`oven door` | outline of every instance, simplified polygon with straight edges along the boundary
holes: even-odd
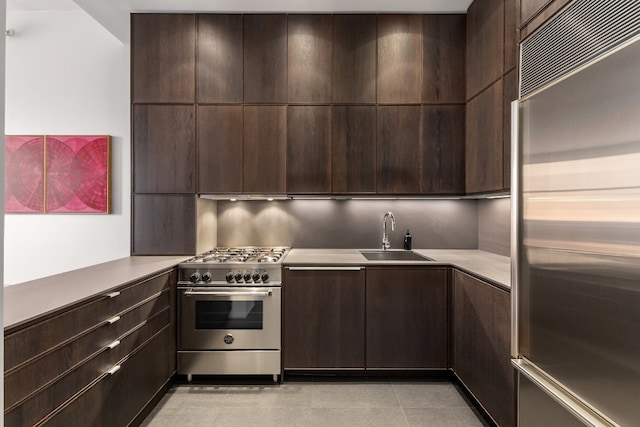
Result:
[[[277,287],[191,287],[187,288],[178,288],[179,296],[179,323],[178,350],[279,350],[281,346],[281,288]]]

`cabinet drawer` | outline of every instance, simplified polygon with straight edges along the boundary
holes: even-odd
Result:
[[[119,364],[120,369],[111,375],[105,374],[94,384],[63,407],[59,411],[39,425],[69,427],[79,426],[108,427],[128,425],[139,412],[163,386],[170,376],[167,370],[166,356],[170,340],[168,327],[156,336],[137,352]]]
[[[4,408],[8,409],[57,378],[87,359],[102,351],[111,344],[120,339],[147,319],[154,316],[161,311],[169,308],[169,290],[165,290],[162,294],[152,297],[145,302],[112,318],[97,328],[64,345],[42,355],[10,372],[5,372],[5,391]]]
[[[4,420],[6,426],[30,426],[39,421],[75,395],[89,386],[151,338],[164,329],[168,330],[170,310],[167,308],[121,338],[121,344],[111,349],[106,348],[96,355],[67,373],[59,379],[30,397],[20,405],[6,412]],[[163,353],[161,357],[165,359],[162,372],[166,372],[168,364],[166,363],[167,353]]]
[[[117,314],[135,305],[141,301],[169,287],[171,273],[166,273],[147,280],[113,291],[111,295],[101,296],[56,316],[6,336],[4,343],[5,370],[10,370],[21,364],[26,362],[42,353],[67,341],[92,328],[105,322]]]

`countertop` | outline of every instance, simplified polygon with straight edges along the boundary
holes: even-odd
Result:
[[[482,250],[438,249],[413,249],[416,253],[433,259],[433,261],[369,261],[356,249],[292,249],[285,258],[283,262],[284,266],[361,266],[398,265],[425,265],[429,266],[440,265],[451,266],[510,291],[511,282],[510,271],[510,258]]]
[[[3,314],[5,330],[18,326],[32,319],[73,305],[103,293],[107,293],[112,289],[170,269],[189,257],[163,256],[132,256],[42,278],[10,286],[4,288],[4,307]]]

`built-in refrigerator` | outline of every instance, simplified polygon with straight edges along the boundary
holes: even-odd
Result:
[[[547,24],[523,41],[520,48],[520,97],[512,106],[513,175],[512,184],[512,234],[513,310],[512,362],[518,373],[518,425],[522,427],[583,426],[640,426],[640,0],[575,0]]]

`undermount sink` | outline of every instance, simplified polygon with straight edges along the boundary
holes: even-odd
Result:
[[[406,250],[361,250],[359,251],[368,261],[433,261],[433,259],[418,254],[412,251]]]

